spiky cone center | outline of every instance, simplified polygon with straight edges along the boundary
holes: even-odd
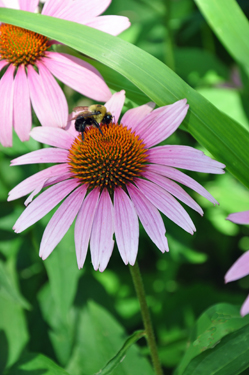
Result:
[[[82,141],[81,134],[76,138],[69,151],[69,161],[71,172],[84,184],[88,184],[90,189],[98,187],[101,191],[106,187],[111,193],[118,187],[125,188],[126,184],[132,182],[137,177],[141,177],[146,167],[147,155],[147,150],[142,140],[133,132],[125,126],[113,123],[106,125],[101,125],[103,136],[97,128],[91,127],[84,133],[84,141]]]
[[[33,65],[42,57],[44,57],[46,51],[49,47],[49,39],[46,37],[37,33],[15,26],[8,24],[0,24],[0,58],[5,59],[16,66],[23,64],[26,66],[30,64]]]

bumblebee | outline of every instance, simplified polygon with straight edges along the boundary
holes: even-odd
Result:
[[[76,116],[71,119],[76,121],[75,122],[75,127],[76,131],[81,132],[82,137],[82,141],[84,141],[84,133],[86,129],[86,127],[93,125],[97,128],[98,128],[101,134],[103,135],[102,131],[100,127],[100,124],[105,124],[107,125],[111,123],[113,117],[110,112],[108,112],[105,106],[99,104],[95,104],[88,107],[86,106],[81,106],[75,107],[73,111],[80,111]]]

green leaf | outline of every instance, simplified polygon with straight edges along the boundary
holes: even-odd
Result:
[[[128,350],[132,345],[142,337],[145,336],[145,331],[140,330],[133,333],[125,342],[122,347],[118,352],[107,364],[103,369],[98,372],[98,375],[107,375],[111,374],[114,369],[122,362],[125,357]]]
[[[30,305],[20,293],[17,288],[10,275],[4,263],[0,261],[0,296],[10,301],[15,303],[20,306],[27,309],[30,309]]]
[[[1,366],[3,366],[3,362],[8,366],[9,366],[16,362],[18,358],[28,341],[28,332],[25,319],[24,313],[22,309],[18,304],[0,296],[0,333],[1,331],[0,340],[0,358],[1,356],[0,365],[0,374],[1,372]]]
[[[245,66],[249,70],[249,62],[248,58],[249,54],[249,22],[236,1],[234,0],[195,0],[195,2],[200,9],[209,24],[217,36],[224,45],[235,61]]]
[[[188,348],[180,364],[177,369],[176,374],[179,375],[185,374],[186,368],[192,359],[205,351],[214,347],[218,344],[222,337],[243,327],[249,323],[249,315],[242,319],[238,308],[232,305],[221,303],[223,304],[218,304],[211,307],[203,313],[197,321],[195,326],[193,329]],[[206,374],[210,375],[212,374],[207,372]]]
[[[48,375],[70,375],[64,369],[60,367],[50,359],[42,354],[28,354],[24,355],[19,362],[7,372],[4,374],[9,375],[43,375],[41,374]]]
[[[65,235],[60,243],[56,247],[52,253],[49,258],[44,261],[44,264],[47,270],[51,288],[51,292],[56,305],[61,316],[61,321],[66,320],[69,309],[74,299],[77,287],[78,280],[82,273],[83,272],[78,270],[76,258],[74,241],[72,241],[74,234],[74,229],[72,225],[71,227]]]
[[[192,361],[184,371],[183,375],[236,375],[240,374],[249,367],[249,323],[246,326],[231,334],[222,339],[220,343],[212,349],[207,350]]]
[[[128,348],[138,336],[131,337],[125,342],[126,335],[121,325],[114,319],[110,313],[100,306],[93,302],[89,302],[87,306],[83,311],[79,311],[78,319],[76,344],[69,365],[67,369],[70,374],[77,375],[82,375],[81,369],[84,368],[84,375],[92,375],[98,373],[100,369],[104,370],[106,363],[110,361],[107,365],[105,371],[112,369],[112,375],[135,375],[139,374],[154,375],[153,370],[146,358],[144,358],[136,345],[132,345],[124,358],[123,357]],[[110,372],[100,372],[101,375]],[[121,355],[123,359],[120,364]],[[117,369],[113,367],[118,364]]]
[[[220,111],[189,86],[165,65],[160,61],[138,48],[120,39],[94,29],[76,23],[37,14],[4,8],[0,8],[0,21],[12,24],[32,30],[57,40],[105,64],[127,78],[159,106],[171,103],[186,97],[190,106],[189,112],[184,122],[186,129],[219,160],[225,163],[228,170],[249,188],[249,133],[238,123]]]

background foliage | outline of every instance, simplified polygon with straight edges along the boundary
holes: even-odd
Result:
[[[128,336],[141,327],[140,313],[128,269],[122,262],[116,246],[107,269],[104,273],[94,272],[88,255],[83,270],[77,270],[72,228],[47,260],[43,262],[38,256],[39,243],[45,226],[53,212],[22,234],[16,235],[11,228],[23,209],[23,199],[13,202],[6,203],[7,194],[17,183],[39,170],[39,166],[9,167],[10,160],[22,154],[40,147],[38,143],[32,140],[23,144],[14,136],[14,147],[10,149],[0,148],[0,197],[1,201],[0,222],[0,337],[0,375],[7,366],[6,374],[53,374],[92,375],[98,372],[121,348]],[[190,193],[204,208],[204,217],[200,218],[198,214],[189,210],[197,229],[196,235],[191,236],[164,217],[171,253],[162,255],[149,239],[141,226],[138,258],[143,276],[159,347],[160,358],[167,374],[208,374],[248,374],[249,318],[239,318],[239,307],[245,298],[249,285],[249,277],[224,286],[224,274],[241,253],[249,249],[249,229],[245,226],[239,226],[224,220],[229,213],[249,209],[249,194],[247,189],[230,174],[215,176],[197,173],[189,173],[208,189],[221,204],[217,208],[198,196]],[[200,0],[157,0],[152,2],[147,0],[113,1],[107,13],[127,15],[133,25],[119,37],[151,54],[164,63],[178,75],[197,92],[209,100],[214,106],[232,119],[224,123],[226,116],[221,114],[220,121],[229,134],[232,125],[234,138],[228,141],[243,142],[239,137],[241,133],[248,135],[249,124],[247,52],[246,47],[240,45],[238,36],[235,42],[238,53],[232,53],[233,37],[216,31],[222,21],[215,6],[216,0],[209,1],[210,7],[205,8],[205,2]],[[145,340],[141,339],[138,344],[130,347],[124,360],[113,370],[113,374],[153,374],[147,355]],[[139,89],[111,69],[92,61],[101,71],[112,90],[127,89],[126,109],[150,100]],[[204,149],[185,129],[191,130],[186,124],[168,140],[173,144],[182,144]],[[66,87],[62,86],[67,97],[70,109],[77,105],[88,105],[92,102]],[[245,15],[249,15],[249,2],[240,0],[239,4]],[[241,165],[237,166],[244,181],[249,178]],[[226,156],[217,151],[220,160],[231,158],[228,149]],[[249,25],[245,18],[245,24],[239,23],[240,32]],[[189,93],[183,86],[183,95],[188,98]],[[59,50],[68,51],[68,47],[58,46]],[[241,155],[249,150],[245,148],[241,147]],[[34,126],[39,124],[34,115]],[[224,18],[227,12],[222,8]]]

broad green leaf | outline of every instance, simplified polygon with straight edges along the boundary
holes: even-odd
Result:
[[[93,302],[89,302],[86,308],[78,313],[77,326],[77,333],[76,344],[67,370],[70,374],[77,375],[82,375],[82,368],[84,368],[84,375],[92,375],[97,373],[106,366],[107,362],[112,359],[111,366],[115,364],[118,359],[120,363],[119,355],[115,358],[118,352],[126,340],[126,335],[123,328],[114,318],[110,313],[100,306]],[[139,374],[154,375],[153,370],[146,358],[144,358],[136,345],[132,345],[126,354],[121,363],[112,371],[112,375],[135,375]],[[127,341],[121,351],[125,354],[127,347],[126,345],[130,345],[131,341]],[[133,341],[134,338],[129,338]]]
[[[52,253],[49,258],[44,261],[44,264],[47,270],[51,288],[51,292],[54,300],[59,311],[61,316],[61,321],[66,320],[67,314],[72,303],[76,292],[78,280],[82,273],[78,268],[76,258],[74,241],[72,241],[74,234],[74,230],[73,225],[65,235],[61,241],[56,247]]]
[[[229,334],[218,343],[214,348],[206,350],[204,353],[193,359],[183,373],[183,375],[236,375],[240,374],[249,367],[249,323],[246,326],[233,333]]]
[[[1,367],[3,360],[7,366],[10,366],[17,361],[21,353],[28,341],[29,336],[24,313],[22,308],[15,302],[13,302],[1,296],[0,297],[0,333],[1,331],[0,340],[0,356],[6,355],[6,358],[1,358],[0,365]]]
[[[69,318],[71,317],[69,313],[67,313],[67,317],[61,315],[61,312],[59,306],[55,301],[50,283],[46,283],[40,291],[38,295],[38,299],[44,320],[46,321],[50,328],[48,333],[55,353],[58,361],[62,365],[67,364],[71,354],[74,338],[75,331],[74,320]]]
[[[17,288],[10,275],[4,263],[0,261],[0,296],[24,308],[29,309],[30,309],[30,305],[20,293]],[[1,235],[1,230],[0,233]]]
[[[137,341],[142,337],[145,336],[145,331],[140,330],[133,333],[125,342],[122,347],[118,352],[107,364],[103,369],[98,372],[98,375],[107,375],[111,374],[114,369],[122,362],[126,355],[128,349]]]
[[[195,326],[192,331],[188,348],[180,364],[177,369],[176,374],[179,375],[185,374],[186,368],[192,359],[199,355],[204,351],[210,352],[210,349],[214,347],[218,344],[221,338],[249,324],[249,316],[242,319],[239,312],[239,309],[230,304],[217,304],[205,311],[197,321]],[[211,375],[211,371],[205,373]]]
[[[249,54],[249,41],[248,37],[249,33],[249,22],[236,1],[234,0],[194,0],[206,19],[217,36],[224,45],[233,58],[240,64],[244,65],[249,73],[249,62],[248,58]]]
[[[37,375],[43,375],[41,374],[48,375],[68,375],[70,374],[50,359],[42,354],[35,354],[31,353],[33,354],[28,354],[24,355],[21,359],[16,365],[4,374],[7,375],[32,375],[30,374]]]
[[[67,21],[37,14],[9,9],[0,8],[0,21],[12,24],[32,30],[57,40],[101,62],[124,76],[160,106],[171,103],[186,97],[190,106],[189,112],[184,122],[186,129],[219,160],[225,163],[228,170],[249,188],[249,133],[238,123],[219,110],[189,86],[165,65],[154,57],[134,46],[120,39],[88,27]]]

